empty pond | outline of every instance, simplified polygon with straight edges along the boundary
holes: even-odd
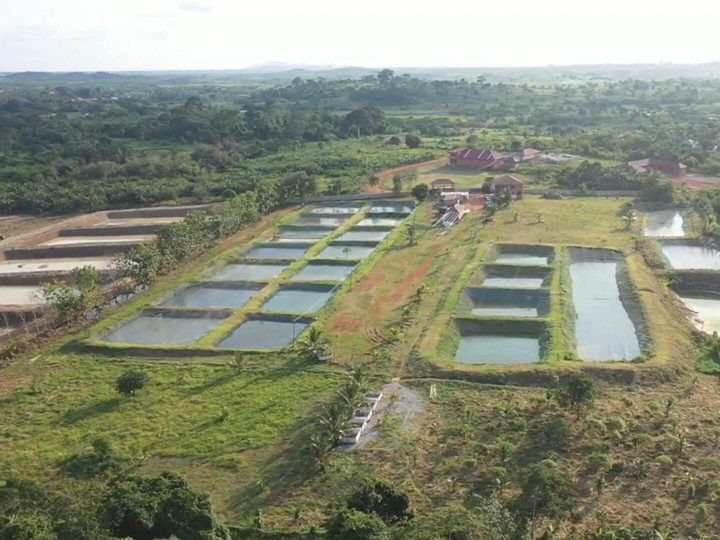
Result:
[[[354,245],[350,246],[336,245],[331,244],[321,251],[317,257],[318,259],[362,259],[368,256],[374,250],[376,246],[360,246]]]
[[[372,231],[351,229],[338,238],[338,241],[382,241],[391,231]]]
[[[356,265],[352,264],[308,264],[291,278],[293,280],[329,280],[340,281],[346,279],[354,270]]]
[[[288,313],[314,313],[324,306],[332,296],[331,288],[317,289],[308,289],[297,286],[288,286],[290,287],[281,288],[266,301],[261,308],[264,311],[268,311]]]
[[[286,245],[262,244],[254,248],[243,254],[244,258],[267,259],[296,259],[301,257],[307,250],[310,247],[306,245]]]
[[[208,284],[197,284],[178,291],[160,305],[167,307],[196,308],[235,308],[242,307],[251,298],[257,293],[258,289],[250,287],[224,287]]]
[[[361,219],[361,221],[357,224],[360,226],[395,226],[402,223],[403,219],[399,218],[390,218],[372,217]]]
[[[539,254],[516,252],[504,252],[499,255],[494,262],[498,264],[523,265],[524,266],[548,266],[548,257]]]
[[[674,269],[695,269],[720,270],[720,251],[714,247],[691,243],[665,243],[661,244],[661,248],[662,252]]]
[[[20,274],[34,272],[66,272],[79,267],[90,266],[100,270],[110,269],[114,262],[109,258],[56,258],[54,259],[46,259],[20,260],[9,262],[0,263],[0,274]]]
[[[685,296],[681,296],[681,298],[688,308],[696,312],[695,321],[698,328],[707,333],[720,332],[720,299],[716,298]]]
[[[229,263],[218,268],[210,273],[209,277],[220,280],[240,280],[271,279],[276,277],[288,266],[280,264]]]
[[[458,349],[454,359],[459,362],[473,364],[510,364],[533,363],[538,362],[540,358],[540,343],[538,338],[533,337],[498,335],[468,335],[461,336]]]
[[[292,343],[301,332],[309,325],[305,322],[300,322],[269,320],[259,320],[248,320],[236,329],[226,338],[219,343],[219,347],[237,349],[280,349]]]
[[[634,325],[621,301],[617,278],[618,260],[593,260],[593,255],[587,255],[588,260],[583,260],[585,250],[579,250],[573,254],[573,260],[569,268],[572,285],[572,294],[576,315],[575,332],[578,354],[581,359],[593,361],[608,360],[628,360],[639,356],[641,352]]]
[[[180,317],[173,317],[162,314],[143,314],[107,334],[106,340],[111,342],[130,343],[142,345],[164,344],[181,345],[193,343],[222,322],[220,318]]]
[[[58,237],[52,240],[43,243],[42,245],[49,246],[60,246],[82,244],[101,244],[126,243],[134,242],[139,243],[147,241],[154,238],[154,235],[115,235],[111,236],[66,236]]]
[[[32,286],[4,286],[0,285],[0,305],[30,305],[42,303],[40,295],[40,287]]]
[[[644,232],[645,236],[654,237],[681,237],[685,236],[684,227],[684,217],[682,212],[678,210],[658,210],[645,213],[645,228]]]

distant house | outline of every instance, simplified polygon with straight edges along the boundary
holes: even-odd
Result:
[[[492,150],[481,148],[458,148],[450,152],[449,157],[449,161],[451,165],[470,167],[478,170],[499,169],[508,169],[514,167],[519,161],[515,156],[506,156]]]
[[[444,192],[440,194],[440,197],[437,203],[438,208],[443,209],[453,206],[459,203],[464,203],[468,201],[469,197],[469,192]]]
[[[645,158],[647,159],[636,160],[628,162],[628,166],[638,174],[644,174],[652,171],[656,171],[673,177],[682,176],[687,172],[687,166],[683,163],[657,158]]]
[[[517,198],[522,198],[524,184],[522,180],[510,175],[503,175],[493,180],[493,188],[495,193],[498,194],[502,192],[505,188],[509,188],[514,196]]]
[[[444,191],[453,191],[455,188],[455,182],[450,179],[444,178],[440,178],[432,181],[431,184],[431,189],[435,190]]]
[[[528,161],[534,159],[538,157],[542,154],[542,151],[535,149],[531,148],[527,148],[519,151],[514,156],[521,161]]]

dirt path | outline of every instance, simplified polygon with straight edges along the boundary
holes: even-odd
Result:
[[[391,190],[392,181],[393,175],[415,169],[419,169],[443,163],[447,158],[444,157],[434,159],[425,161],[396,167],[392,167],[375,173],[379,180],[378,186],[373,186],[367,185],[365,191],[371,193],[387,192]]]

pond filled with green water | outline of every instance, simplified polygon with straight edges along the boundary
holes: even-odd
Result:
[[[264,311],[268,311],[288,313],[313,313],[320,309],[329,301],[333,294],[331,291],[315,290],[308,290],[289,288],[283,288],[270,297],[263,305],[261,309]]]

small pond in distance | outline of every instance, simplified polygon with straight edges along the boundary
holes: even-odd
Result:
[[[471,364],[513,364],[536,363],[540,358],[540,344],[538,338],[521,336],[516,337],[504,335],[467,335],[461,336],[458,349],[455,356],[455,361]]]
[[[113,342],[130,343],[142,345],[164,344],[175,345],[181,345],[193,343],[221,323],[223,319],[217,318],[181,317],[172,317],[161,314],[148,315],[144,314],[108,333],[106,340]]]
[[[303,322],[299,322],[268,320],[248,320],[232,332],[229,336],[219,343],[219,347],[237,349],[280,349],[293,342],[296,338],[309,324]]]
[[[684,220],[683,213],[678,210],[658,210],[645,213],[645,226],[644,235],[650,237],[685,237],[684,226]]]

